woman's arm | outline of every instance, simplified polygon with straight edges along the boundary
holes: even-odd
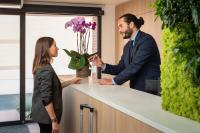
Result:
[[[53,104],[51,101],[49,104],[45,106],[46,111],[47,111],[50,118],[52,122],[52,133],[58,133],[59,131],[59,126],[54,110]]]
[[[61,86],[62,84],[62,88],[69,86],[71,84],[79,84],[81,79],[82,78],[77,77],[75,78],[73,78],[73,79],[62,82]]]
[[[70,85],[71,83],[72,85],[72,81],[71,80],[67,80],[67,81],[62,82],[61,86],[63,87],[61,88],[64,88]]]

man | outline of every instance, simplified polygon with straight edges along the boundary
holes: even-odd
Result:
[[[113,79],[110,79],[104,78],[100,80],[100,84],[105,85],[113,85],[115,84],[120,85],[129,80],[130,80],[130,87],[139,90],[155,94],[158,94],[158,88],[160,87],[156,87],[155,82],[147,82],[150,81],[159,81],[160,73],[160,62],[161,64],[159,51],[155,41],[153,37],[150,35],[141,31],[140,32],[140,28],[144,23],[144,21],[142,17],[138,19],[135,15],[131,14],[124,14],[119,18],[118,22],[118,26],[120,34],[122,35],[124,39],[129,39],[128,43],[124,46],[123,53],[121,57],[121,59],[117,65],[115,65],[105,64],[98,56],[94,56],[89,59],[89,60],[94,62],[97,66],[102,68],[102,72],[107,74],[116,75]]]

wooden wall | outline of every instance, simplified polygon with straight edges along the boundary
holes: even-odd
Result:
[[[130,1],[116,6],[115,10],[116,20],[116,47],[115,51],[116,51],[115,55],[116,59],[115,62],[117,63],[120,59],[122,54],[123,48],[127,40],[123,40],[122,36],[119,34],[117,26],[117,21],[120,16],[126,13],[131,13],[137,16],[138,17],[143,17],[143,18],[145,22],[143,26],[142,25],[141,30],[152,35],[155,39],[159,48],[160,54],[161,52],[161,46],[162,48],[161,41],[161,22],[159,18],[155,21],[154,21],[156,17],[154,14],[155,14],[155,10],[150,6],[155,0],[130,0]]]

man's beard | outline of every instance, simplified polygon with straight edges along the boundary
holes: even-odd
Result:
[[[121,33],[124,34],[123,39],[127,39],[131,38],[132,33],[133,33],[131,29],[128,27],[128,28],[125,32]]]

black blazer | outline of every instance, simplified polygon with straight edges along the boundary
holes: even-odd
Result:
[[[145,81],[149,79],[151,80],[155,80],[159,79],[160,75],[160,65],[161,61],[160,60],[160,56],[158,48],[154,39],[152,36],[146,33],[139,31],[136,37],[134,45],[132,49],[131,48],[132,44],[128,42],[124,47],[123,52],[123,54],[120,61],[119,61],[118,65],[114,65],[106,64],[106,69],[102,72],[109,74],[115,75],[114,80],[118,85],[122,84],[127,81],[130,80],[130,87],[138,90],[145,91]]]
[[[45,124],[51,124],[51,121],[49,116],[45,108],[45,105],[49,104],[51,101],[53,104],[54,110],[57,118],[58,120],[58,122],[60,122],[62,113],[62,87],[60,81],[57,76],[54,70],[50,64],[48,64],[43,67],[37,70],[36,74],[34,76],[34,90],[32,100],[32,119],[33,121]]]

